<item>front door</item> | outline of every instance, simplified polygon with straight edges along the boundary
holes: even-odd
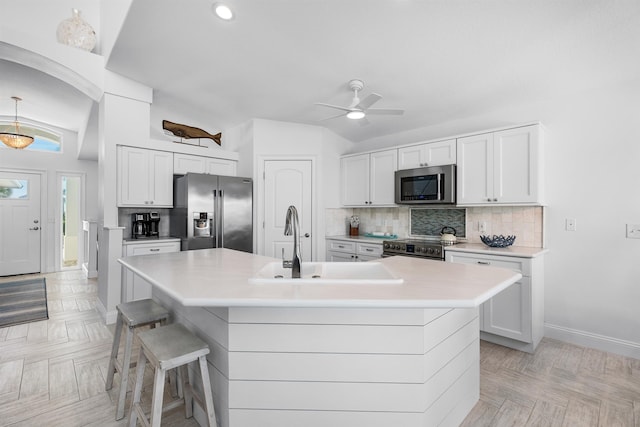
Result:
[[[0,172],[0,276],[33,273],[40,272],[41,255],[40,188],[40,176],[36,174],[5,172]]]
[[[265,234],[264,255],[281,258],[284,248],[284,256],[287,260],[292,258],[293,250],[293,236],[284,236],[285,219],[288,207],[292,205],[296,207],[299,216],[301,249],[302,260],[307,262],[312,260],[312,203],[312,160],[267,160],[264,165],[265,193],[264,228]]]

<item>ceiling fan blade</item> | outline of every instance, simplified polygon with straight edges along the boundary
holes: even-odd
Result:
[[[381,95],[374,93],[372,93],[358,103],[355,107],[356,108],[364,110],[368,109],[369,107],[381,99],[382,97]]]
[[[364,118],[357,120],[358,124],[361,126],[365,126],[370,124],[369,120],[365,117]]]
[[[373,108],[375,109],[370,109],[366,110],[367,114],[384,115],[402,115],[405,111],[401,109],[379,109]]]
[[[320,122],[329,120],[337,118],[343,117],[346,115],[342,113],[340,114],[328,117],[318,120]]]
[[[352,111],[352,109],[345,107],[330,104],[322,103],[315,103],[315,105],[323,106],[331,108],[337,109],[348,112]]]

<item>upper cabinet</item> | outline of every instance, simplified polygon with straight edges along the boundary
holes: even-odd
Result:
[[[173,153],[125,146],[117,146],[117,203],[119,207],[173,207]]]
[[[461,138],[457,138],[457,205],[543,205],[542,140],[542,133],[540,125],[531,125],[522,127]]]
[[[394,173],[397,169],[397,149],[347,156],[341,158],[341,201],[344,206],[362,206],[366,207],[394,205]]]
[[[202,173],[216,175],[236,176],[236,169],[237,161],[231,160],[186,154],[174,153],[174,158],[173,173],[179,175],[183,175],[187,173]]]
[[[456,164],[456,139],[447,140],[403,147],[398,149],[398,170],[451,164]]]

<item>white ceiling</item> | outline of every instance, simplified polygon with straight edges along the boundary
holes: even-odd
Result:
[[[495,109],[552,99],[559,93],[580,95],[593,88],[638,81],[640,74],[640,3],[636,0],[322,0],[227,0],[238,16],[231,22],[222,22],[211,14],[211,0],[134,0],[106,68],[154,88],[154,102],[162,105],[161,111],[180,111],[180,116],[193,118],[191,124],[214,133],[255,118],[261,118],[327,126],[333,131],[355,142],[471,117]],[[0,60],[0,114],[13,114],[12,94],[25,98],[19,109],[19,115],[73,130],[83,129],[93,102],[78,91],[38,71]],[[320,121],[337,111],[313,105],[316,101],[348,106],[353,95],[346,83],[354,77],[366,82],[361,98],[374,91],[384,97],[374,107],[406,109],[403,116],[370,116],[367,127],[345,118]]]
[[[533,102],[553,96],[558,91],[576,93],[618,80],[639,78],[640,26],[640,2],[633,0],[611,2],[604,0],[485,0],[481,1],[453,0],[228,0],[237,16],[233,22],[223,22],[211,14],[211,1],[134,0],[107,67],[155,88],[156,97],[164,102],[192,106],[193,121],[213,132],[256,118],[324,125],[356,143],[380,136],[451,121],[513,104]],[[365,81],[364,97],[373,90],[384,97],[374,107],[406,109],[402,117],[369,116],[370,125],[362,126],[344,117],[319,123],[319,119],[335,115],[335,110],[314,106],[314,101],[348,105],[353,97],[346,83],[355,77]]]

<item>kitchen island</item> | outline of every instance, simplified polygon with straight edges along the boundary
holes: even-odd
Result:
[[[391,257],[379,261],[390,272],[404,280],[401,284],[250,284],[249,279],[275,259],[224,249],[208,249],[120,259],[122,265],[153,285],[153,298],[172,312],[173,320],[181,323],[208,342],[211,352],[208,358],[219,425],[224,427],[267,426],[417,426],[458,425],[479,399],[479,343],[478,306],[519,279],[521,275],[505,269],[461,265],[407,257]],[[200,409],[196,408],[196,416],[202,420]]]

